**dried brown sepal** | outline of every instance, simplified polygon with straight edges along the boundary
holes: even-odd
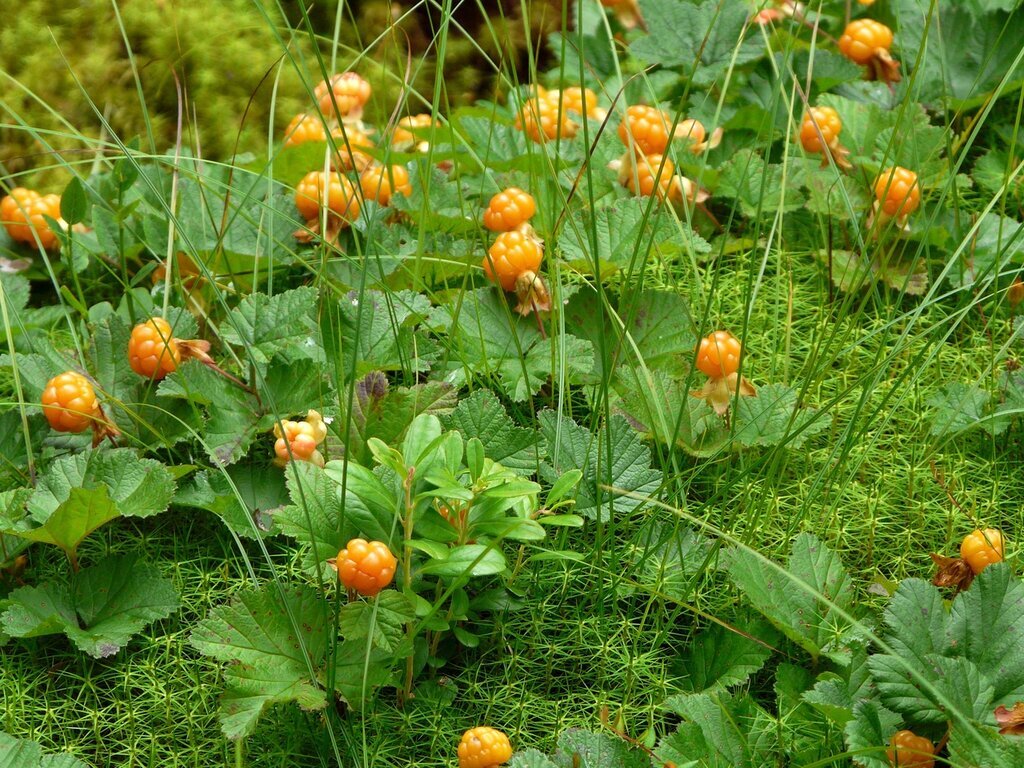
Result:
[[[723,377],[709,378],[702,389],[690,391],[691,396],[703,399],[712,407],[719,416],[723,416],[728,412],[730,404],[738,389],[740,396],[756,397],[757,391],[753,384],[736,372]]]
[[[949,587],[959,591],[967,590],[974,579],[974,572],[966,561],[960,558],[950,558],[932,552],[930,556],[938,569],[932,579],[932,584],[940,588]]]
[[[1018,276],[1014,281],[1007,289],[1007,299],[1011,307],[1016,308],[1024,299],[1024,284]]]
[[[884,229],[890,222],[894,223],[896,229],[900,232],[910,232],[909,219],[909,214],[904,214],[900,216],[896,217],[891,216],[882,209],[879,201],[875,200],[872,207],[872,210],[867,219],[866,224],[867,228],[872,235],[877,237],[880,231]]]
[[[100,445],[103,441],[107,439],[116,444],[116,439],[122,434],[116,426],[106,415],[101,407],[98,406],[92,418],[92,430],[93,434],[92,445],[94,448]]]
[[[643,30],[647,30],[639,7],[638,0],[619,0],[613,3],[603,2],[602,4],[610,7],[622,27],[629,30],[639,27]]]
[[[848,158],[850,154],[849,150],[836,140],[832,144],[828,145],[825,152],[822,153],[822,160],[821,167],[828,167],[830,157],[837,167],[843,170],[851,170],[853,167]]]
[[[326,228],[323,232],[323,241],[333,245],[337,245],[339,233],[349,225],[347,221],[333,214],[327,216]],[[306,226],[295,231],[292,236],[300,243],[312,243],[321,237],[321,219],[307,221]]]
[[[525,317],[534,312],[549,312],[551,308],[551,302],[549,290],[543,278],[535,272],[525,271],[516,278],[515,291],[518,301],[514,311]]]
[[[895,83],[901,81],[900,63],[893,58],[887,49],[877,48],[868,64],[864,79],[878,81],[886,83]]]
[[[995,709],[994,713],[997,723],[1000,727],[999,732],[1000,735],[1024,735],[1024,702],[1017,701],[1014,705],[1011,711],[1004,706],[1000,706]]]

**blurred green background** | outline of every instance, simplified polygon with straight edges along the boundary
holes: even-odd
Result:
[[[63,163],[93,163],[99,139],[107,140],[100,114],[122,141],[139,135],[142,149],[161,151],[173,146],[179,106],[175,74],[185,90],[184,143],[212,159],[229,159],[236,152],[265,151],[270,124],[277,138],[293,115],[308,108],[307,91],[323,78],[314,50],[318,47],[329,67],[338,2],[312,3],[307,26],[298,0],[117,0],[116,5],[109,0],[20,0],[17,12],[7,14],[0,31],[0,111],[0,180],[57,182]],[[429,112],[437,61],[436,34],[442,18],[440,9],[423,4],[367,0],[344,3],[336,70],[354,69],[368,78],[376,89],[369,110],[370,122],[384,122],[394,110],[407,75],[413,86],[404,113]],[[445,50],[443,90],[438,109],[497,96],[497,71],[526,71],[547,33],[561,27],[566,0],[482,0],[456,4]],[[142,99],[136,87],[135,71],[141,84]]]

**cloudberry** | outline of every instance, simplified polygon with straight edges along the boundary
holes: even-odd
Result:
[[[902,730],[895,733],[890,740],[890,746],[886,753],[890,763],[895,768],[933,768],[935,748],[931,741],[924,737],[919,736],[909,730]]]
[[[711,378],[720,378],[728,376],[738,371],[742,349],[740,341],[727,331],[719,330],[700,340],[696,364],[699,370]]]
[[[92,426],[101,412],[98,399],[90,382],[82,375],[73,371],[67,371],[49,380],[44,390],[41,400],[45,417],[53,429],[60,432],[79,433]]]
[[[360,115],[371,94],[371,85],[355,72],[345,72],[333,75],[328,81],[324,81],[315,87],[314,93],[320,112],[329,119],[334,119],[338,114],[343,118],[349,117],[355,118]]]
[[[504,291],[512,291],[515,287],[516,279],[525,272],[536,272],[539,268],[543,255],[543,249],[536,239],[521,231],[516,230],[500,233],[489,250],[489,256],[484,258],[482,265],[488,279],[499,284]]]
[[[370,597],[377,594],[391,583],[395,575],[397,561],[385,543],[357,538],[349,541],[345,548],[338,553],[335,563],[341,583],[348,589],[364,596]]]
[[[371,166],[364,170],[360,176],[360,185],[364,199],[375,201],[382,205],[388,205],[393,194],[407,196],[411,194],[412,188],[407,169],[401,165],[393,165],[391,166]]]
[[[322,171],[311,171],[301,180],[296,189],[295,202],[300,214],[308,221],[314,221],[320,218],[321,205],[325,203],[331,214],[344,222],[350,222],[358,218],[360,207],[353,184],[339,173],[333,172],[326,177]]]
[[[990,565],[1003,560],[1004,552],[1004,544],[1002,532],[997,529],[976,530],[963,539],[960,550],[961,558],[969,564],[974,574],[979,574]]]
[[[458,748],[459,768],[494,768],[508,761],[512,756],[512,749],[508,737],[499,730],[486,726],[478,726],[467,731],[463,734]]]
[[[886,216],[897,218],[904,218],[912,213],[920,206],[920,188],[917,182],[917,174],[903,167],[895,166],[880,173],[875,182],[874,189],[878,204]]]
[[[14,189],[0,201],[0,219],[12,239],[37,247],[37,241],[44,249],[53,249],[59,245],[58,235],[52,230],[44,217],[48,216],[62,224],[60,212],[60,196],[53,194],[43,196],[32,190],[19,187]]]
[[[529,137],[538,142],[560,138],[572,138],[578,130],[578,126],[568,118],[565,112],[559,112],[557,104],[542,96],[527,99],[523,104],[521,111],[517,114],[515,124],[516,128],[523,130]]]
[[[308,142],[322,142],[327,140],[327,135],[321,116],[301,113],[294,117],[285,130],[285,146],[294,146]]]
[[[631,137],[633,143],[643,155],[664,154],[669,144],[669,127],[671,123],[666,114],[656,108],[644,105],[633,105],[627,108],[626,114],[620,123],[618,129],[618,135],[620,139],[627,147],[631,147]]]
[[[130,367],[139,375],[156,380],[162,379],[168,374],[176,370],[181,360],[177,339],[173,338],[171,326],[165,319],[157,317],[135,326],[132,330],[128,345],[128,355]]]
[[[483,215],[484,226],[489,230],[496,232],[510,231],[518,228],[529,220],[536,213],[536,202],[531,194],[516,187],[509,187],[493,196],[490,200],[488,206]]]

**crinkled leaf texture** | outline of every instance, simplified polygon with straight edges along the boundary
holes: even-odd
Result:
[[[848,614],[853,609],[854,595],[852,583],[838,556],[812,534],[802,533],[794,541],[792,553],[785,573],[756,553],[745,549],[733,549],[730,554],[728,569],[730,577],[756,608],[777,626],[780,630],[814,657],[831,652],[838,652],[849,624],[840,612]]]
[[[684,719],[677,730],[663,739],[655,752],[660,760],[674,762],[678,765],[691,765],[703,768],[759,768],[766,764],[777,745],[775,741],[776,725],[770,716],[747,695],[732,695],[720,692],[675,695],[666,700],[664,706]]]
[[[556,753],[556,761],[563,765],[575,768],[649,768],[651,759],[642,751],[633,747],[619,737],[604,733],[596,733],[572,728],[561,733],[558,739],[558,749]]]
[[[457,429],[467,441],[475,437],[483,444],[485,456],[520,474],[531,475],[537,470],[543,450],[543,443],[535,430],[516,425],[495,395],[487,389],[479,389],[463,399],[451,413],[442,419],[445,429]]]
[[[662,481],[661,472],[652,468],[650,451],[622,417],[613,415],[607,425],[594,434],[568,417],[546,409],[538,415],[540,431],[548,446],[549,461],[542,465],[541,474],[551,483],[567,471],[574,469],[582,471],[583,477],[577,488],[576,513],[594,519],[608,519],[612,513],[627,514],[642,506],[648,497],[655,495]]]
[[[40,745],[33,741],[26,739],[19,739],[0,731],[0,768],[90,768],[89,764],[70,754],[64,753],[45,755]]]
[[[203,654],[229,664],[224,670],[225,687],[220,716],[222,730],[228,738],[239,739],[252,734],[264,709],[276,704],[294,702],[309,711],[327,707],[328,699],[325,687],[328,662],[328,638],[332,622],[330,605],[321,593],[307,586],[286,586],[282,592],[272,582],[261,589],[243,592],[231,604],[217,607],[195,628],[190,643]],[[374,688],[386,679],[388,669],[382,659],[380,651],[361,642],[343,642],[335,648],[334,664],[338,691],[351,707],[358,708]]]
[[[171,582],[161,577],[147,564],[136,562],[135,556],[118,556],[108,558],[71,576],[68,583],[47,583],[37,587],[26,586],[15,590],[9,597],[10,604],[0,618],[3,630],[14,637],[35,637],[63,633],[81,650],[96,658],[103,658],[116,654],[132,636],[154,621],[170,616],[178,608],[178,598]]]

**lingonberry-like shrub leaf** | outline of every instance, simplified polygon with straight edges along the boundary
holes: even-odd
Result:
[[[437,308],[431,316],[430,324],[447,337],[447,360],[436,365],[434,370],[444,370],[446,380],[456,386],[464,385],[471,375],[495,377],[512,401],[523,401],[554,379],[561,386],[585,381],[593,366],[593,349],[590,343],[571,335],[560,335],[545,339],[540,332],[533,317],[521,318],[512,313],[504,297],[494,289],[485,288],[466,292],[460,303]]]
[[[758,639],[765,631],[764,627],[753,628],[754,634],[739,628],[730,628],[715,623],[695,637],[683,653],[673,670],[682,677],[681,687],[691,694],[718,688],[725,688],[742,683],[764,666],[772,651],[771,647]]]
[[[318,591],[306,586],[285,586],[282,594],[274,583],[242,593],[230,604],[213,609],[192,633],[190,643],[201,653],[227,664],[223,671],[225,687],[220,716],[222,729],[227,738],[238,739],[251,734],[264,710],[276,704],[294,702],[307,710],[318,710],[327,706],[328,627],[331,623],[331,607]],[[381,663],[379,653],[360,644],[346,642],[337,648],[334,661],[339,692],[351,707],[360,708],[366,694],[385,679],[386,669]]]
[[[375,370],[356,382],[352,402],[351,418],[346,418],[347,396],[342,399],[342,412],[335,424],[337,431],[343,435],[347,423],[349,427],[348,438],[340,441],[339,450],[352,460],[368,465],[371,461],[371,454],[367,446],[369,440],[376,438],[389,445],[395,445],[403,439],[406,431],[415,418],[421,414],[444,414],[450,412],[458,403],[456,390],[445,382],[432,381],[407,387],[391,385],[383,373]],[[333,446],[333,441],[329,435],[329,444]]]
[[[473,438],[479,439],[484,449],[484,455],[507,468],[525,475],[531,475],[537,471],[541,456],[545,454],[543,444],[536,430],[518,426],[508,415],[498,398],[490,390],[480,389],[463,399],[451,413],[441,418],[445,428],[458,430],[467,441]]]
[[[729,553],[728,571],[731,579],[753,605],[787,636],[816,658],[823,654],[843,654],[842,642],[849,627],[848,622],[838,611],[848,613],[853,609],[854,593],[852,583],[838,556],[812,534],[802,533],[796,538],[785,573],[753,551],[736,548]]]
[[[713,85],[733,65],[741,65],[764,56],[764,48],[753,34],[747,36],[749,10],[741,5],[716,3],[712,0],[640,0],[640,7],[649,33],[633,42],[629,49],[637,58],[649,64],[681,69],[686,74],[692,76],[692,82],[701,87]]]
[[[538,415],[540,432],[548,447],[548,461],[541,465],[541,475],[551,483],[568,470],[578,469],[584,474],[578,488],[574,511],[578,514],[593,519],[609,520],[612,514],[625,515],[645,504],[645,498],[656,493],[662,481],[662,472],[652,468],[650,451],[621,416],[613,416],[607,425],[598,430],[596,435],[563,414],[546,409]]]
[[[316,290],[308,287],[301,287],[270,296],[258,292],[247,295],[230,314],[221,327],[222,337],[226,343],[246,348],[246,355],[264,365],[275,355],[280,355],[286,360],[318,360],[322,358],[322,351],[318,345],[316,328],[312,312],[316,304]]]
[[[65,581],[47,583],[37,587],[29,586],[19,588],[10,594],[8,607],[0,617],[0,624],[5,632],[14,637],[28,638],[63,633],[81,650],[96,658],[104,658],[117,653],[131,637],[152,622],[170,616],[178,607],[177,595],[170,581],[159,576],[149,564],[137,562],[135,556],[113,556],[69,576]]]
[[[768,759],[775,744],[775,724],[765,711],[748,695],[732,695],[722,692],[673,695],[662,706],[685,719],[676,731],[666,736],[657,747],[656,754],[660,760],[670,760],[679,765],[691,764],[703,768],[759,768]]]
[[[39,744],[27,739],[18,739],[0,730],[0,768],[91,768],[91,765],[68,753],[45,754]]]

